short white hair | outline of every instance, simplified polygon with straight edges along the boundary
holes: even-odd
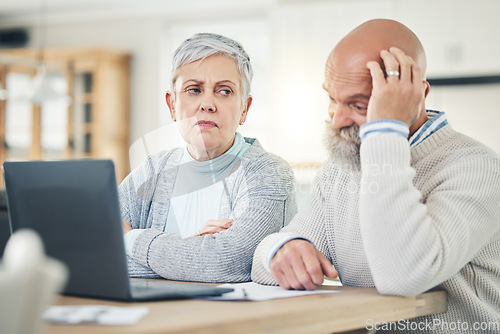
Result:
[[[172,91],[175,92],[175,85],[178,69],[182,66],[208,57],[217,54],[221,54],[226,55],[234,59],[237,64],[241,77],[241,81],[243,101],[250,95],[250,89],[253,72],[249,56],[243,48],[237,41],[221,35],[210,33],[199,33],[185,40],[177,49],[174,53],[172,61]]]

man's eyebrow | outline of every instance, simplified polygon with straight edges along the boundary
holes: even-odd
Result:
[[[369,100],[370,98],[370,96],[369,95],[361,94],[356,94],[348,97],[350,98],[348,99],[362,99]],[[322,87],[323,89],[328,92],[328,90],[325,82],[324,84],[323,82]]]
[[[370,96],[363,94],[356,94],[351,96],[348,98],[355,99],[364,99],[369,100],[370,98]]]

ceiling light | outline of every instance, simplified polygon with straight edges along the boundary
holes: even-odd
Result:
[[[69,97],[66,93],[56,89],[54,86],[53,82],[47,74],[46,65],[44,59],[44,42],[47,34],[46,32],[47,10],[47,0],[40,0],[40,4],[39,45],[39,49],[38,64],[36,74],[30,83],[27,88],[19,98],[22,100],[27,100],[35,104],[40,104],[47,100],[54,100],[56,99],[69,101]]]

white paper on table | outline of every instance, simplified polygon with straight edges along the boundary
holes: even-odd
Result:
[[[71,324],[90,323],[104,325],[130,325],[135,324],[141,319],[149,313],[149,308],[145,307],[122,307],[95,305],[83,305],[81,306],[52,306],[47,309],[43,316],[44,320],[58,323]]]
[[[314,294],[337,293],[340,291],[332,290],[316,290],[312,291],[302,290],[287,290],[277,286],[270,286],[262,285],[252,282],[246,282],[248,283],[228,284],[219,285],[219,287],[235,289],[233,292],[226,293],[220,296],[212,297],[207,297],[207,299],[214,300],[234,300],[261,301],[282,298],[287,298]]]

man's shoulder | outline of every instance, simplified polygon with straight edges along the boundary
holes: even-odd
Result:
[[[421,160],[434,160],[441,161],[446,160],[459,162],[477,160],[495,160],[500,161],[500,155],[488,146],[469,136],[454,129],[448,124],[444,127],[425,140],[414,149],[412,153],[414,162]]]
[[[462,153],[466,153],[469,155],[485,156],[489,157],[493,159],[500,159],[500,155],[491,148],[485,144],[469,136],[459,132],[457,132],[457,147],[463,149]]]
[[[462,184],[466,178],[471,184],[482,185],[488,184],[492,187],[491,181],[500,177],[500,157],[494,150],[477,140],[457,131],[450,131],[451,135],[440,141],[438,145],[426,149],[426,151],[419,152],[419,156],[412,156],[412,165],[416,170],[418,177],[432,177],[435,183],[436,178],[443,180],[450,180],[451,177],[459,183],[456,184]]]
[[[454,131],[453,135],[446,141],[438,151],[442,158],[452,159],[457,161],[486,160],[491,160],[500,162],[500,155],[485,144],[463,133],[456,131]]]

